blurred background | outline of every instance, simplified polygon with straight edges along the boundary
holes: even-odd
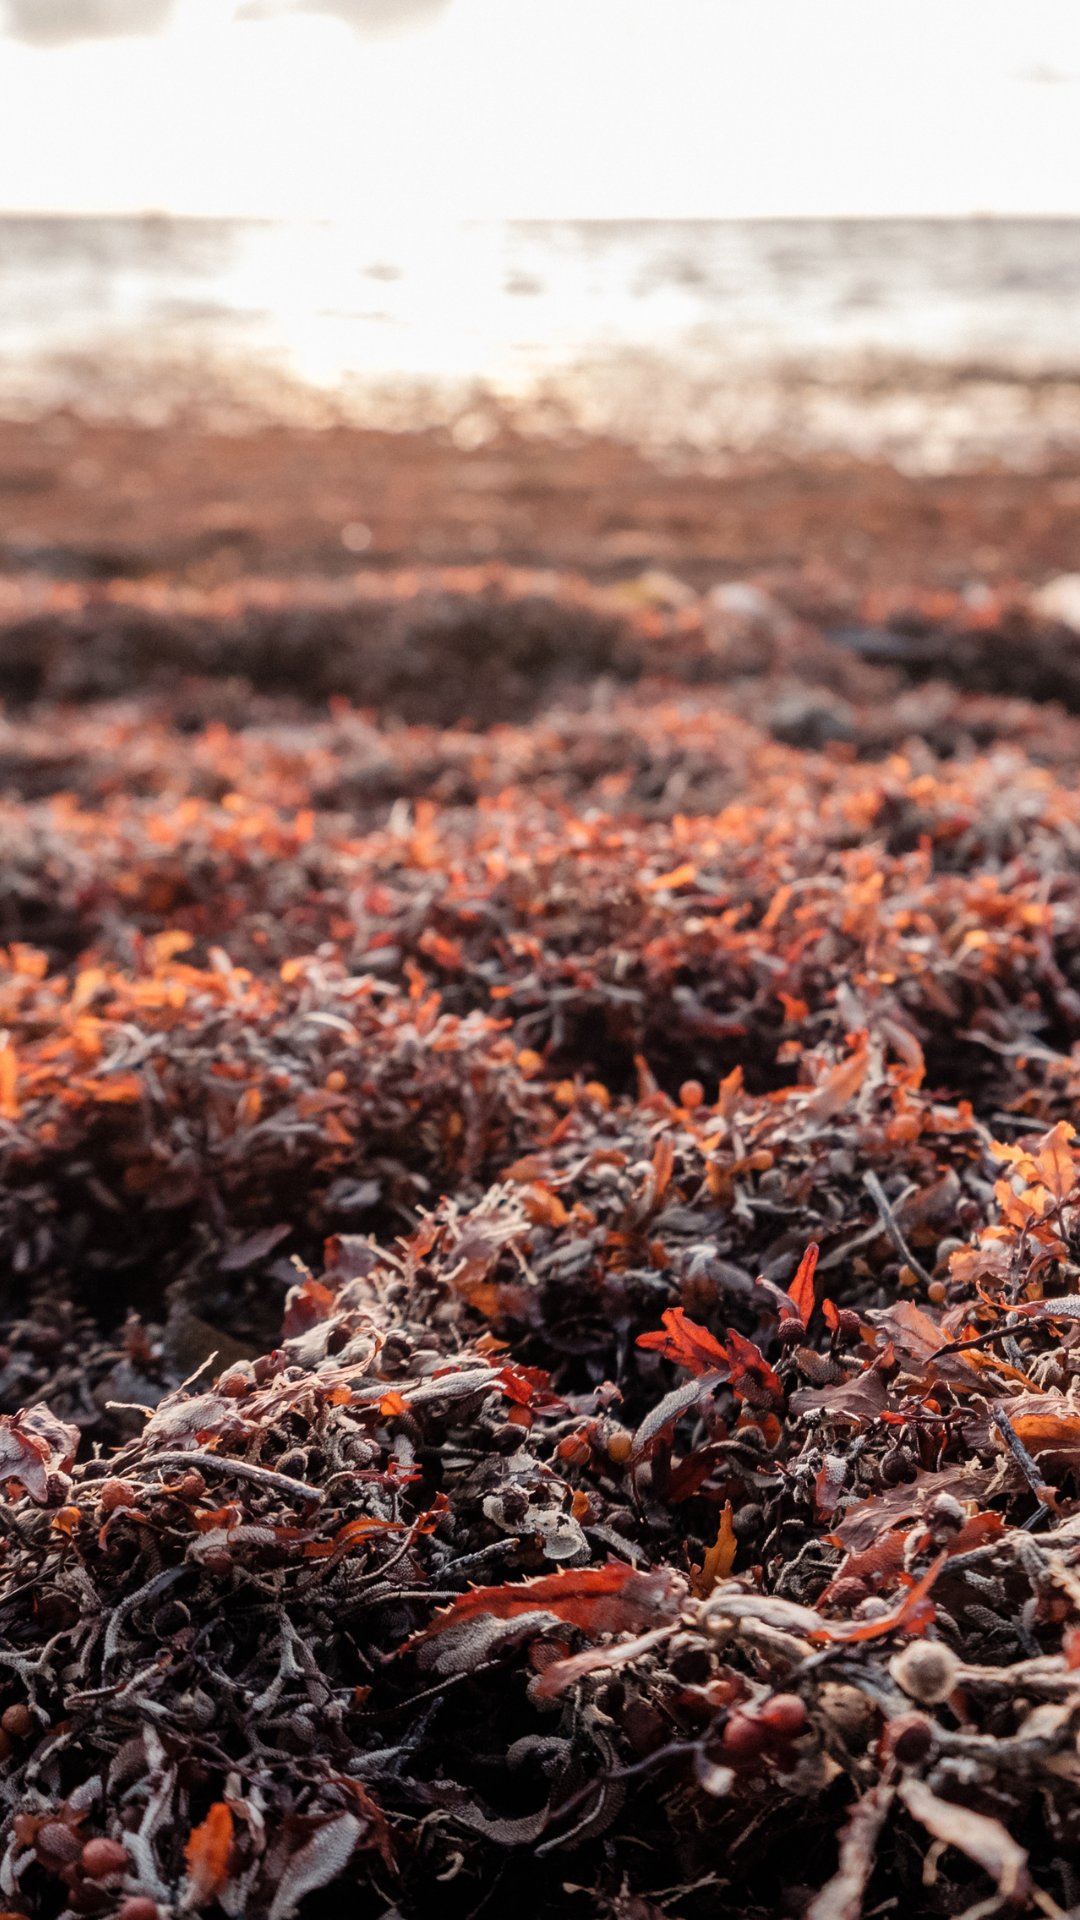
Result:
[[[1039,527],[1020,551],[1014,495],[991,524],[949,530],[978,576],[1072,570],[1080,444],[1080,10],[1065,0],[548,0],[0,0],[0,559],[16,570],[195,568],[197,576],[306,561],[321,568],[410,559],[552,559],[594,569],[683,560],[703,576],[770,565],[806,538],[806,517],[759,526],[755,490],[763,466],[850,501],[890,473],[910,485],[964,473],[1055,476],[1057,490],[1023,498]],[[827,525],[823,546],[851,566],[875,565],[889,545],[898,495],[886,489],[867,526]],[[753,525],[734,526],[721,488],[736,478]]]
[[[125,399],[147,419],[185,397],[399,424],[442,418],[481,390],[542,423],[557,420],[720,453],[776,438],[877,448],[933,466],[1014,439],[1029,452],[1080,432],[1080,15],[1069,0],[900,0],[411,0],[3,0],[0,136],[0,395],[10,407],[67,399],[101,410]]]

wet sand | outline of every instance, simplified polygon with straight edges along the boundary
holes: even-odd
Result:
[[[697,589],[747,574],[827,579],[858,588],[906,583],[960,589],[973,582],[1040,581],[1075,567],[1080,546],[1080,456],[1011,472],[1007,459],[975,471],[920,477],[839,454],[802,462],[763,450],[719,473],[700,460],[662,462],[612,440],[533,440],[490,418],[412,433],[266,426],[228,433],[177,424],[162,429],[86,422],[63,412],[41,420],[0,422],[0,571],[74,580],[163,577],[209,588],[248,575],[345,574],[361,567],[490,562],[570,568],[602,581],[660,566]]]

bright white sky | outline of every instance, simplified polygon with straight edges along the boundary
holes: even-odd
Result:
[[[1080,0],[0,0],[0,208],[340,215],[382,228],[435,216],[702,216],[833,213],[1080,212]]]

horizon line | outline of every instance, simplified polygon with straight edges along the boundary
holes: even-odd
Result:
[[[928,223],[1080,222],[1080,204],[1070,209],[1008,209],[986,208],[921,210],[748,212],[672,213],[468,212],[435,215],[436,224],[601,225],[847,223],[851,224]],[[126,220],[150,222],[242,222],[271,225],[308,224],[335,226],[353,219],[348,212],[273,213],[265,210],[173,209],[162,207],[0,207],[0,220]],[[401,216],[406,224],[414,225],[414,213]]]

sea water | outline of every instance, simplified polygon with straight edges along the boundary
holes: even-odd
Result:
[[[517,409],[532,426],[622,434],[658,447],[723,458],[769,441],[819,449],[835,445],[931,465],[1005,450],[1018,459],[1080,441],[1080,222],[1065,219],[797,220],[415,224],[226,221],[193,218],[0,217],[0,406],[26,408],[59,403],[152,416],[199,404],[315,419],[343,414],[386,424],[452,425],[462,438],[490,433],[492,407]]]

